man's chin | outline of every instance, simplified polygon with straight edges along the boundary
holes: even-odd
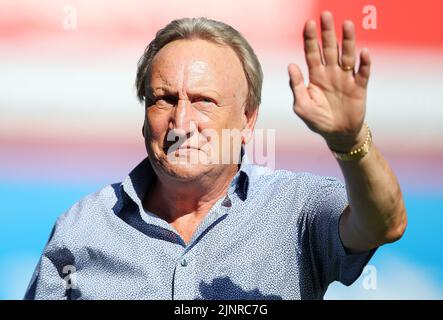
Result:
[[[205,166],[201,164],[193,164],[183,162],[185,163],[169,163],[165,169],[166,173],[172,178],[176,180],[185,181],[191,181],[199,178],[205,175],[206,171],[208,170],[208,166]]]
[[[205,153],[199,150],[200,151],[184,152],[180,153],[178,157],[171,153],[158,156],[155,167],[174,180],[187,181],[195,180],[202,177],[216,165],[208,160]]]

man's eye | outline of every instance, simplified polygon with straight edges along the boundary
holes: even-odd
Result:
[[[172,96],[160,96],[155,99],[155,102],[161,102],[174,105],[177,103],[178,99],[176,97]]]
[[[210,99],[212,98],[204,97],[200,97],[202,98],[198,98],[194,99],[194,102],[212,103],[215,103],[214,100]]]

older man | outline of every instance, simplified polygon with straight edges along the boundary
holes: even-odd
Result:
[[[354,27],[351,21],[344,22],[341,56],[338,49],[332,14],[326,12],[321,15],[322,52],[318,44],[315,21],[306,22],[304,33],[305,54],[309,70],[309,84],[306,88],[298,65],[289,64],[290,85],[294,95],[294,112],[315,132],[322,136],[337,159],[345,178],[346,188],[336,178],[264,168],[248,162],[243,146],[250,140],[257,117],[261,94],[262,76],[260,65],[252,49],[238,32],[226,24],[203,18],[174,20],[158,33],[139,61],[136,84],[139,98],[145,103],[145,120],[143,129],[148,157],[137,166],[122,183],[114,184],[84,198],[58,219],[24,298],[45,299],[321,299],[332,281],[336,280],[348,285],[355,281],[378,246],[398,240],[405,231],[406,215],[400,188],[393,173],[372,141],[370,130],[364,123],[366,93],[371,61],[367,51],[361,51],[358,70],[354,71],[356,65]],[[225,130],[239,132],[239,135],[222,135]],[[222,162],[227,152],[234,157]]]

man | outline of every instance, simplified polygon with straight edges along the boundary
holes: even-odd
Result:
[[[158,33],[139,61],[136,84],[139,98],[145,102],[145,120],[143,129],[148,157],[137,166],[122,183],[114,184],[84,198],[58,219],[24,298],[37,299],[322,299],[330,283],[337,280],[349,286],[360,274],[363,268],[379,246],[400,239],[406,227],[406,214],[400,188],[393,173],[372,140],[368,125],[364,125],[367,86],[371,61],[367,51],[360,52],[360,66],[356,69],[354,25],[348,20],[343,25],[343,43],[340,57],[331,12],[321,14],[322,52],[318,44],[315,21],[309,20],[304,28],[304,43],[310,83],[306,88],[299,67],[293,63],[289,65],[290,86],[294,94],[294,110],[311,130],[321,135],[336,157],[345,178],[346,188],[335,178],[279,170],[275,171],[249,163],[243,147],[250,139],[257,117],[261,93],[262,75],[260,65],[251,47],[237,31],[223,23],[202,18],[174,20]],[[224,130],[240,132],[238,135],[223,135]],[[222,161],[227,153],[233,156],[230,161]]]

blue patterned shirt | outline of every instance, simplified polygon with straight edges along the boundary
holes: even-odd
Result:
[[[218,200],[198,227],[191,240],[186,244],[174,228],[161,218],[143,208],[142,199],[156,176],[147,157],[120,183],[113,184],[83,198],[58,218],[26,292],[25,299],[322,299],[330,283],[337,280],[346,285],[352,284],[359,276],[376,249],[358,254],[348,254],[339,237],[339,218],[348,203],[345,186],[335,178],[319,176],[310,173],[271,169],[250,163],[244,153],[237,173],[231,182],[226,196]]]

